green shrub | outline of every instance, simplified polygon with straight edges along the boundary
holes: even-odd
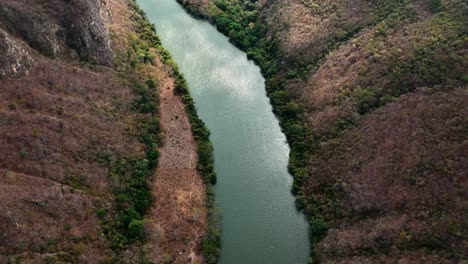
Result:
[[[207,264],[216,264],[220,254],[220,249],[219,249],[217,244],[209,241],[204,240],[202,244],[202,252],[203,250],[204,259]]]
[[[22,148],[19,152],[21,158],[26,158],[29,154],[30,153],[26,150],[28,149]]]
[[[69,176],[65,176],[63,180],[63,183],[74,188],[79,189],[84,189],[88,187],[87,182],[87,176],[83,175],[67,175]]]
[[[128,237],[132,240],[142,239],[144,236],[144,220],[139,220],[135,219],[131,221],[128,226]]]
[[[468,75],[463,75],[462,79],[464,83],[468,83]]]
[[[309,221],[311,230],[311,233],[314,241],[320,241],[326,234],[327,229],[328,231],[328,226],[324,218],[319,216],[315,216],[310,218],[309,217]]]
[[[102,219],[106,214],[107,213],[106,210],[107,209],[101,208],[97,210],[96,213],[98,217]]]
[[[136,95],[135,106],[135,110],[139,111],[144,117],[138,121],[139,131],[141,135],[139,139],[146,147],[146,157],[127,157],[118,159],[110,162],[110,175],[118,177],[120,185],[114,191],[117,212],[109,217],[99,216],[103,219],[104,227],[104,233],[111,242],[114,249],[124,249],[128,244],[136,241],[140,241],[144,238],[143,225],[143,217],[153,202],[149,180],[158,164],[159,153],[157,149],[159,142],[160,127],[157,112],[158,98],[155,83],[149,80],[144,83],[134,83],[133,90]],[[102,214],[100,210],[97,215]]]
[[[150,89],[155,89],[157,87],[154,81],[155,80],[150,79],[145,82],[145,83],[148,87]]]

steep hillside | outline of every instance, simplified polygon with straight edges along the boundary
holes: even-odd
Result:
[[[181,96],[172,91],[182,78],[173,64],[168,62],[170,55],[161,47],[158,37],[140,9],[130,0],[100,1],[82,0],[74,1],[6,0],[0,2],[0,197],[0,263],[141,263],[165,261],[185,263],[188,256],[199,260],[199,248],[205,227],[205,185],[197,170],[197,144],[190,130],[192,122],[198,121],[198,133],[206,133],[196,115],[185,111]],[[173,204],[171,198],[184,192],[188,194],[184,204]],[[179,167],[168,170],[167,161],[180,162]],[[198,211],[198,216],[181,214],[182,209]],[[155,177],[160,150],[162,161],[157,171],[162,177]],[[179,176],[177,184],[163,181]],[[167,117],[168,113],[180,116],[181,120]],[[180,142],[172,145],[170,137],[178,138]],[[190,156],[192,161],[184,164],[186,156]],[[179,153],[178,158],[172,155],[175,150]],[[186,94],[184,100],[191,98]]]
[[[468,178],[466,137],[467,133],[467,87],[468,3],[459,0],[377,1],[318,1],[314,0],[268,1],[214,0],[209,1],[179,0],[192,14],[208,19],[259,64],[267,81],[267,90],[291,147],[290,170],[294,176],[294,191],[298,196],[298,206],[308,214],[314,243],[312,261],[327,263],[458,263],[467,257],[467,196]]]

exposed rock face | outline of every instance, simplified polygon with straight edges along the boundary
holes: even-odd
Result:
[[[4,31],[0,28],[0,78],[7,76],[14,76],[26,73],[33,64],[33,60],[31,56],[27,50],[23,47],[15,40],[9,37],[8,33]]]
[[[128,47],[117,43],[125,43],[129,36],[136,34],[132,19],[133,11],[130,0],[106,0],[108,7],[100,0],[0,0],[0,263],[140,263],[132,259],[140,259],[141,251],[137,246],[118,252],[111,245],[102,223],[103,215],[99,216],[97,212],[105,211],[105,217],[114,217],[115,199],[112,191],[122,183],[119,178],[109,178],[114,162],[130,160],[142,160],[146,157],[145,146],[140,140],[142,134],[147,132],[138,124],[145,123],[152,117],[135,109],[136,96],[131,88],[134,81],[143,82],[150,78],[130,69],[122,74],[114,70],[131,66],[127,61],[116,62],[114,68],[78,63],[77,56],[86,61],[114,67],[111,45],[117,56],[123,54],[127,55]],[[116,42],[109,43],[108,28],[117,29]]]
[[[56,57],[63,57],[61,56],[74,57],[79,56],[83,59],[90,60],[103,65],[110,65],[112,62],[113,53],[110,46],[110,42],[107,29],[104,23],[101,10],[106,8],[103,1],[82,0],[74,1],[67,1],[55,0],[47,1],[35,0],[31,1],[21,0],[5,0],[0,3],[0,21],[11,34],[22,38],[33,48],[47,56]]]

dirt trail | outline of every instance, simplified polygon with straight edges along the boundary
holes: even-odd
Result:
[[[205,187],[196,167],[197,162],[196,143],[192,134],[190,123],[181,98],[174,95],[174,80],[167,75],[163,78],[160,94],[160,115],[163,134],[163,143],[160,149],[160,158],[153,186],[155,200],[149,215],[152,220],[149,237],[151,248],[149,254],[154,263],[202,263],[199,250],[200,239],[203,234],[206,221],[206,211],[204,206],[205,194]]]

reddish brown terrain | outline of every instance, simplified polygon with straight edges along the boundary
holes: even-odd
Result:
[[[466,1],[450,0],[373,1],[317,0],[242,1],[236,0],[214,0],[208,1],[180,0],[188,10],[211,21],[236,44],[258,62],[267,78],[267,87],[293,151],[291,166],[295,175],[295,184],[299,204],[309,216],[313,241],[313,255],[311,261],[323,263],[465,263],[468,258],[468,182],[467,153],[468,118],[467,112],[468,52],[468,5]],[[288,96],[294,100],[282,105]],[[299,149],[307,143],[307,149]]]
[[[328,263],[465,263],[468,258],[468,160],[467,132],[468,4],[460,0],[357,1],[305,0],[250,1],[228,0],[180,0],[195,12],[207,17],[263,66],[272,101],[293,149],[292,159],[298,203],[309,216],[313,241],[313,262]],[[196,170],[196,147],[182,101],[175,95],[171,68],[160,63],[160,53],[148,40],[148,26],[129,0],[101,0],[51,1],[1,0],[0,6],[0,202],[0,263],[140,263],[144,262],[183,263],[199,261],[199,242],[205,226],[204,186]],[[129,171],[133,161],[148,164],[148,141],[158,142],[159,164],[143,182],[132,181],[141,171]],[[144,217],[135,212],[130,199],[142,189],[123,192],[131,184],[150,187],[152,203]],[[294,154],[296,145],[307,146],[301,160]],[[275,103],[286,99],[286,106]]]
[[[100,206],[104,206],[109,198],[112,184],[107,178],[107,168],[99,163],[98,156],[103,152],[110,152],[116,155],[141,155],[143,146],[127,135],[124,119],[132,114],[125,105],[126,98],[133,98],[128,87],[111,72],[106,69],[99,73],[43,58],[36,58],[37,63],[28,75],[11,79],[7,78],[0,80],[2,103],[1,113],[2,119],[0,148],[3,154],[0,163],[2,174],[1,187],[2,205],[1,223],[2,235],[1,252],[8,255],[14,255],[26,252],[41,254],[57,250],[66,251],[79,244],[65,242],[86,237],[97,251],[103,246],[99,233],[99,223],[95,212]],[[76,253],[93,254],[94,249],[87,253],[87,247],[80,246],[82,252]]]
[[[5,1],[0,2],[0,197],[0,263],[140,263],[144,259],[156,262],[185,263],[190,255],[196,260],[198,241],[204,230],[205,215],[204,204],[204,186],[195,168],[197,157],[193,138],[182,101],[172,93],[171,68],[160,63],[158,51],[139,40],[137,18],[141,18],[129,0],[104,1],[81,0],[77,1]],[[145,218],[145,240],[120,247],[109,231],[118,215],[114,190],[123,187],[123,177],[115,173],[115,165],[124,160],[145,159],[146,146],[140,139],[145,136],[145,125],[152,117],[135,109],[135,102],[142,98],[133,91],[134,83],[152,80],[156,83],[155,97],[162,96],[160,109],[162,132],[161,163],[150,179],[154,205]],[[145,59],[137,56],[141,47],[145,49]]]
[[[447,256],[442,256],[438,251],[466,253],[466,190],[468,180],[466,176],[468,147],[466,139],[468,93],[464,88],[448,92],[419,91],[410,96],[402,96],[398,101],[374,112],[363,119],[360,127],[351,130],[339,141],[322,146],[320,157],[311,164],[311,176],[305,186],[305,192],[313,197],[324,183],[332,185],[335,193],[334,208],[327,212],[335,218],[335,227],[317,247],[324,261],[331,261],[342,255],[358,255],[352,260],[359,263],[390,262],[396,257],[403,263],[411,263],[423,260],[427,263],[451,263],[458,262]],[[376,249],[385,250],[389,256],[371,256]]]
[[[153,184],[153,192],[156,202],[148,215],[153,221],[154,235],[149,239],[152,245],[151,258],[155,263],[197,263],[202,263],[199,246],[203,235],[206,221],[205,196],[205,187],[196,167],[198,162],[196,143],[191,132],[191,126],[183,103],[180,97],[174,94],[174,80],[165,75],[165,81],[161,86],[160,101],[160,115],[164,139],[160,148],[161,154],[157,171],[157,176]]]

